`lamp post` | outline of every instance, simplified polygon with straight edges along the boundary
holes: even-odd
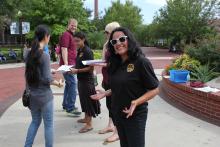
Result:
[[[19,9],[18,13],[19,23],[19,28],[20,42],[21,47],[22,45],[22,13]]]
[[[23,52],[22,39],[22,12],[19,10],[17,15],[19,20],[19,33],[20,39],[21,53],[21,59],[23,59]]]

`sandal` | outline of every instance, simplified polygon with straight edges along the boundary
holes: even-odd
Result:
[[[79,132],[80,133],[85,133],[90,131],[94,129],[92,127],[90,128],[83,127]]]
[[[111,143],[119,140],[119,136],[116,134],[114,134],[106,139],[105,140],[106,143]]]
[[[100,134],[104,134],[109,133],[115,131],[111,128],[106,128],[101,130],[97,133]]]

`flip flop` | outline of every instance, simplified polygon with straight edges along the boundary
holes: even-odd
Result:
[[[112,143],[119,140],[119,138],[115,140],[113,140],[111,141],[106,139],[105,141],[104,139],[103,145],[109,145],[107,144]]]
[[[92,128],[83,128],[78,132],[81,133],[85,133],[90,131],[94,129]]]
[[[104,140],[106,141],[103,142],[110,143],[120,140],[119,139],[119,137],[111,140],[109,139],[110,137]]]
[[[102,130],[101,130],[97,133],[100,134],[104,134],[109,133],[114,131],[111,129],[104,129]]]

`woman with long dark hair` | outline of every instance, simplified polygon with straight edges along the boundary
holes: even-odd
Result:
[[[91,98],[97,100],[109,95],[112,95],[112,110],[119,136],[120,140],[121,147],[145,147],[145,130],[148,108],[147,110],[148,101],[158,94],[158,87],[159,83],[152,66],[149,60],[145,58],[137,42],[130,31],[128,29],[121,27],[114,29],[110,36],[108,44],[110,55],[107,61],[110,86],[110,89],[91,96]]]
[[[85,117],[83,119],[79,119],[77,123],[85,123],[84,127],[80,129],[79,133],[85,133],[92,130],[93,129],[92,124],[92,117],[96,117],[100,112],[100,104],[98,100],[92,100],[89,95],[92,95],[96,93],[95,88],[94,77],[93,73],[94,67],[90,66],[83,65],[82,61],[85,60],[92,60],[94,59],[92,50],[89,47],[88,40],[87,42],[85,34],[81,32],[77,32],[74,36],[75,41],[78,49],[76,61],[76,66],[75,68],[71,68],[71,72],[74,74],[77,74],[78,84],[78,89],[79,95],[82,111],[83,112],[85,113]]]
[[[25,147],[30,147],[33,145],[34,139],[37,133],[37,131],[41,123],[42,118],[44,122],[45,142],[45,147],[53,147],[53,95],[50,86],[50,84],[60,87],[64,84],[53,79],[51,75],[50,64],[50,58],[48,54],[43,51],[44,48],[48,43],[50,39],[50,35],[48,27],[44,25],[40,25],[36,27],[34,39],[31,49],[27,56],[26,62],[25,73],[26,85],[30,91],[30,106],[29,106],[32,118],[32,121],[29,127],[26,138]]]

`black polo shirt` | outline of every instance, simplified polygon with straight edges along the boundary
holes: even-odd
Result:
[[[148,91],[157,88],[159,84],[159,82],[155,74],[152,66],[149,60],[144,57],[138,57],[136,60],[132,61],[127,60],[126,62],[122,63],[114,73],[110,74],[109,80],[111,89],[112,91],[112,110],[115,115],[125,117],[126,115],[122,112],[125,107],[129,108],[132,100],[138,99],[140,97]],[[134,113],[134,115],[142,112],[146,112],[148,103],[147,102],[137,107]]]
[[[83,65],[82,61],[87,60],[92,60],[94,59],[92,50],[87,46],[83,46],[85,47],[81,49],[78,49],[76,61],[76,69],[81,69],[87,67],[89,66],[87,65]],[[79,80],[83,80],[84,78],[84,80],[93,78],[93,73],[91,72],[82,72],[84,73],[78,73],[77,75],[77,79]]]

